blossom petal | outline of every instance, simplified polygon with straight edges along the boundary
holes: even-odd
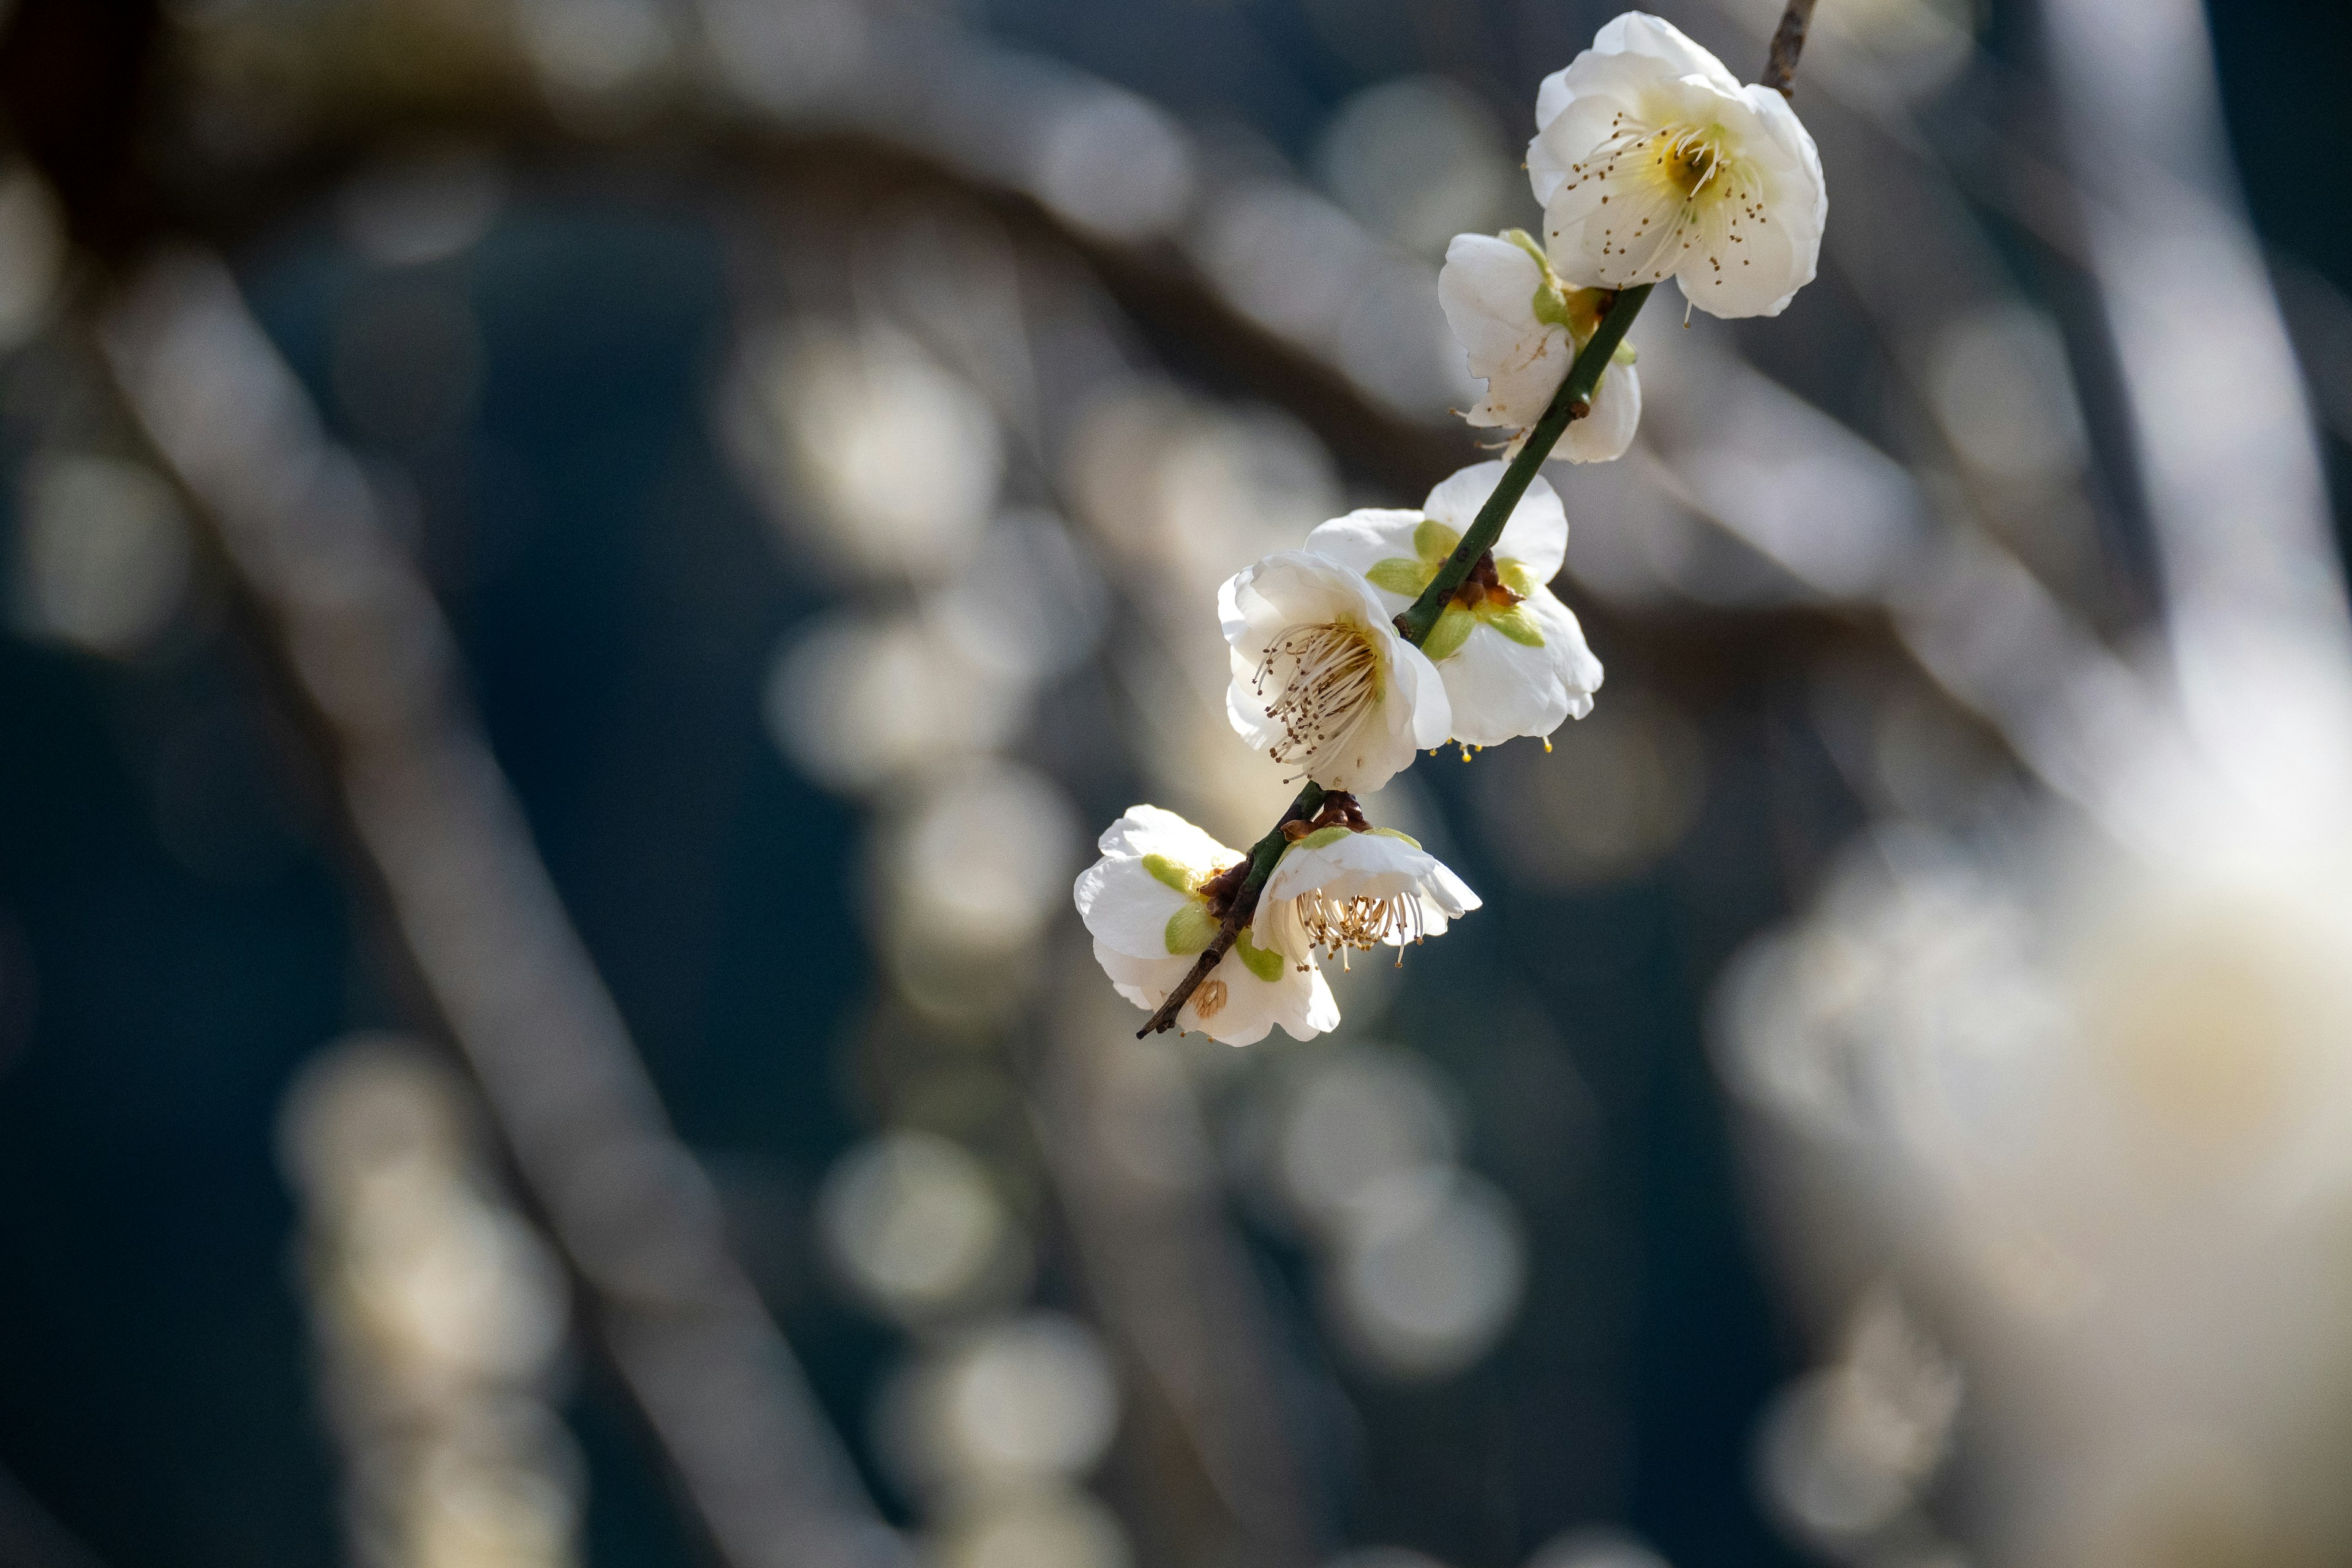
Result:
[[[1593,653],[1572,610],[1547,588],[1529,596],[1519,607],[1535,619],[1545,638],[1545,649],[1552,658],[1555,675],[1567,697],[1569,716],[1580,720],[1591,710],[1594,695],[1603,684],[1604,671],[1601,660]]]
[[[1725,92],[1739,92],[1742,83],[1710,52],[1692,40],[1671,23],[1654,15],[1635,11],[1622,14],[1603,26],[1594,39],[1593,52],[1602,56],[1628,55],[1658,61],[1675,77],[1699,76]]]
[[[1546,281],[1538,261],[1519,246],[1496,237],[1465,234],[1452,239],[1439,279],[1440,301],[1454,336],[1464,348],[1469,374],[1486,383],[1486,395],[1465,417],[1473,426],[1522,428],[1539,419],[1573,363],[1574,349],[1567,328],[1539,321],[1534,313],[1534,297]]]
[[[1612,363],[1596,388],[1589,416],[1570,423],[1554,454],[1574,463],[1610,461],[1620,458],[1629,448],[1639,424],[1642,404],[1637,367],[1627,363]]]
[[[1452,704],[1454,740],[1476,746],[1498,745],[1517,736],[1546,736],[1570,716],[1570,699],[1557,675],[1557,662],[1549,647],[1531,647],[1509,639],[1491,626],[1478,626],[1458,652],[1439,666]]]
[[[1336,1026],[1340,1019],[1336,1001],[1318,969],[1285,963],[1272,982],[1261,978],[1234,952],[1228,952],[1176,1016],[1179,1028],[1202,1031],[1224,1043],[1241,1047],[1258,1042],[1278,1023],[1293,1037],[1303,1041]],[[1094,954],[1121,995],[1140,1007],[1155,1010],[1193,967],[1192,958],[1146,960],[1120,953],[1097,942]]]
[[[1135,857],[1157,854],[1201,871],[1214,871],[1235,861],[1241,855],[1176,813],[1149,804],[1138,804],[1105,829],[1097,843],[1101,854]]]
[[[1569,527],[1558,491],[1539,474],[1534,478],[1506,522],[1493,552],[1496,558],[1520,561],[1541,582],[1558,574],[1565,556]],[[1459,532],[1466,532],[1508,468],[1504,461],[1486,461],[1462,468],[1434,488],[1424,503],[1425,514]]]
[[[1397,764],[1376,784],[1362,786],[1364,790],[1374,789],[1412,761],[1414,752],[1441,746],[1452,732],[1452,712],[1439,670],[1418,647],[1398,637],[1392,672],[1406,699],[1404,706],[1410,710],[1409,744]]]
[[[1392,509],[1361,509],[1318,525],[1309,534],[1305,547],[1366,578],[1381,561],[1394,559],[1414,560],[1413,533],[1423,520],[1420,512]],[[1384,610],[1391,615],[1411,601],[1373,584]]]

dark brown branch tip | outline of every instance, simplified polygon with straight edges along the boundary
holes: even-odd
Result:
[[[1759,82],[1790,98],[1793,98],[1793,81],[1816,0],[1789,0],[1770,44],[1768,63]]]

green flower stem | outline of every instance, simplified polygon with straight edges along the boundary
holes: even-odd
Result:
[[[1652,289],[1649,285],[1620,291],[1557,394],[1474,522],[1414,604],[1396,619],[1402,634],[1416,646],[1423,645],[1451,596],[1493,543],[1537,472],[1571,421],[1588,414],[1593,391]],[[1251,848],[1249,871],[1224,914],[1217,933],[1192,967],[1138,1033],[1139,1039],[1172,1027],[1181,1009],[1220,963],[1252,920],[1261,891],[1289,840],[1283,829],[1293,821],[1311,821],[1324,803],[1326,791],[1311,782],[1299,793],[1281,822]]]
[[[1424,642],[1446,605],[1482,556],[1491,550],[1518,501],[1570,424],[1589,413],[1591,396],[1631,324],[1654,288],[1645,284],[1621,291],[1576,359],[1554,399],[1534,426],[1470,528],[1412,605],[1395,618],[1401,633],[1418,647]]]

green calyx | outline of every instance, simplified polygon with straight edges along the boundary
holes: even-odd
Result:
[[[1234,952],[1246,968],[1261,982],[1271,984],[1280,979],[1286,962],[1280,953],[1255,946],[1250,940],[1249,931],[1246,928],[1236,936]]]
[[[1333,824],[1308,834],[1297,841],[1292,847],[1301,849],[1314,849],[1342,840],[1354,831],[1343,824]]]
[[[1206,949],[1218,934],[1221,921],[1209,912],[1205,901],[1194,899],[1186,901],[1168,921],[1164,929],[1164,943],[1171,955],[1187,955],[1200,952]]]
[[[1199,874],[1164,856],[1158,854],[1148,854],[1142,858],[1142,864],[1147,872],[1162,884],[1181,893],[1191,894],[1202,879]]]
[[[1517,247],[1536,262],[1541,277],[1530,302],[1531,312],[1540,324],[1563,328],[1579,352],[1591,340],[1613,295],[1607,289],[1571,288],[1553,269],[1543,246],[1522,228],[1505,231],[1500,237]],[[1630,345],[1620,345],[1613,363],[1633,363]]]
[[[1459,651],[1477,625],[1486,624],[1514,642],[1535,648],[1545,646],[1544,636],[1524,605],[1489,596],[1469,605],[1457,598],[1447,603],[1422,645],[1423,653],[1436,663]],[[1414,529],[1415,559],[1394,557],[1379,562],[1367,575],[1375,585],[1390,592],[1418,596],[1460,542],[1460,535],[1442,523],[1425,520]],[[1496,577],[1517,601],[1528,599],[1542,585],[1524,563],[1512,558],[1495,561]]]
[[[1460,533],[1442,523],[1424,518],[1415,528],[1412,538],[1413,557],[1390,557],[1376,563],[1365,575],[1377,587],[1409,597],[1419,595],[1460,542]]]

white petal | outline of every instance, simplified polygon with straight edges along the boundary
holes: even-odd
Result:
[[[1713,54],[1690,39],[1672,24],[1654,15],[1635,11],[1620,15],[1603,26],[1596,36],[1592,51],[1602,56],[1626,55],[1657,62],[1666,74],[1676,77],[1700,76],[1723,91],[1738,92],[1742,84]]]
[[[1591,414],[1571,423],[1554,454],[1572,463],[1608,461],[1620,458],[1629,448],[1639,424],[1641,410],[1641,388],[1635,365],[1613,363],[1605,371],[1592,398]]]
[[[1141,1008],[1154,1011],[1189,971],[1195,961],[1191,957],[1139,958],[1109,949],[1098,938],[1094,943],[1094,955],[1121,996]]]
[[[1567,68],[1546,80],[1539,91],[1537,134],[1529,145],[1526,164],[1537,200],[1548,205],[1567,184],[1591,171],[1589,154],[1617,129],[1651,125],[1649,99],[1675,78],[1654,60],[1586,50]]]
[[[1601,663],[1592,652],[1574,613],[1547,588],[1524,600],[1524,608],[1535,618],[1546,639],[1545,651],[1551,656],[1555,675],[1567,696],[1569,715],[1580,720],[1591,710],[1594,694],[1601,689],[1605,676]]]
[[[1416,559],[1412,538],[1423,516],[1419,512],[1391,509],[1362,509],[1318,525],[1307,537],[1307,548],[1362,576],[1381,562],[1395,558]],[[1392,615],[1410,601],[1376,588],[1385,610]]]
[[[1220,623],[1230,646],[1255,668],[1273,637],[1290,627],[1351,620],[1384,623],[1387,614],[1360,576],[1319,555],[1302,550],[1273,553],[1229,580],[1220,591]]]
[[[1141,804],[1133,806],[1102,833],[1097,848],[1103,854],[1139,857],[1158,853],[1188,867],[1203,870],[1216,869],[1239,858],[1239,854],[1177,814],[1153,805]]]
[[[1295,1038],[1304,1040],[1337,1026],[1339,1020],[1336,1001],[1319,970],[1286,963],[1275,981],[1263,981],[1234,953],[1228,953],[1176,1016],[1179,1028],[1202,1031],[1224,1043],[1240,1046],[1256,1043],[1277,1023]],[[1139,1007],[1155,1011],[1194,965],[1192,957],[1142,961],[1110,950],[1098,942],[1094,953],[1120,994]]]
[[[1239,735],[1255,750],[1268,750],[1284,737],[1283,727],[1267,714],[1265,700],[1256,689],[1256,666],[1247,660],[1236,650],[1230,654],[1230,678],[1225,704],[1228,720]]]
[[[1409,732],[1412,743],[1400,768],[1411,760],[1412,750],[1427,750],[1443,744],[1451,732],[1452,717],[1443,681],[1435,667],[1420,648],[1401,637],[1395,638],[1395,658],[1391,668],[1401,692],[1410,701],[1412,715]]]
[[[1483,901],[1455,872],[1433,857],[1431,873],[1423,886],[1423,905],[1432,935],[1443,930],[1444,926],[1437,917],[1455,918],[1483,906]]]
[[[1489,626],[1475,626],[1460,649],[1437,667],[1444,679],[1452,709],[1454,739],[1472,745],[1497,745],[1516,737],[1547,735],[1569,717],[1570,708],[1549,647],[1530,647],[1507,638]]]
[[[1533,479],[1507,521],[1493,550],[1496,558],[1520,561],[1542,582],[1557,574],[1564,559],[1569,529],[1560,500],[1549,483],[1539,475]],[[1493,459],[1460,469],[1433,489],[1423,506],[1426,515],[1460,533],[1466,533],[1507,469],[1507,463]]]
[[[1086,928],[1097,941],[1120,952],[1140,958],[1170,957],[1164,935],[1170,921],[1192,900],[1159,880],[1136,858],[1107,857],[1079,875],[1075,889],[1075,899]]]
[[[1421,907],[1424,932],[1441,935],[1450,919],[1479,907],[1481,901],[1461,879],[1427,852],[1398,837],[1375,832],[1350,834],[1311,848],[1295,848],[1286,852],[1266,886],[1260,908],[1278,910],[1287,950],[1306,951],[1306,931],[1297,912],[1298,900],[1318,891],[1329,900],[1411,895]],[[1402,943],[1401,931],[1392,937],[1392,944]]]
[[[1489,236],[1460,235],[1450,243],[1439,280],[1440,300],[1453,333],[1464,348],[1469,374],[1486,383],[1486,395],[1465,417],[1472,426],[1522,428],[1538,420],[1573,363],[1574,352],[1567,329],[1538,321],[1532,304],[1544,278],[1536,259],[1514,243]]]
[[[1416,888],[1433,858],[1404,840],[1387,834],[1352,832],[1314,847],[1291,847],[1282,856],[1265,886],[1261,899],[1287,902],[1311,891],[1323,890],[1331,897],[1385,896]]]

